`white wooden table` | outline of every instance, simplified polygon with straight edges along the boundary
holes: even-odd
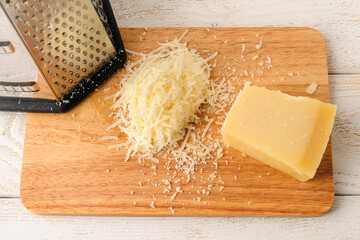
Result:
[[[186,218],[182,217],[172,218],[96,217],[40,216],[30,213],[22,206],[19,196],[19,185],[26,114],[0,112],[0,239],[156,239],[199,239],[206,238],[232,239],[236,238],[249,239],[360,239],[360,1],[356,0],[272,0],[225,0],[221,1],[211,0],[147,0],[119,1],[112,0],[112,6],[119,26],[134,27],[176,26],[218,27],[243,26],[309,26],[321,31],[327,40],[331,102],[338,105],[338,112],[333,134],[333,143],[335,186],[335,204],[330,212],[321,217],[309,218],[280,218],[262,217],[252,218],[248,217],[230,218]],[[35,78],[34,66],[29,63],[29,58],[24,57],[18,58],[23,52],[19,51],[12,59],[0,57],[0,78],[6,77],[16,79]],[[0,11],[0,41],[11,35],[1,24],[5,20],[4,14]]]

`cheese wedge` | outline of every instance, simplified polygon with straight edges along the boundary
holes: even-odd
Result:
[[[225,142],[230,146],[248,155],[301,181],[305,181],[313,178],[324,154],[331,132],[335,117],[337,106],[306,97],[295,97],[276,91],[272,91],[265,88],[252,86],[246,86],[238,96],[231,109],[222,127],[222,132]]]

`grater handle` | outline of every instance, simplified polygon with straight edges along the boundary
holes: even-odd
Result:
[[[0,91],[12,92],[17,93],[34,92],[38,92],[40,89],[36,82],[32,81],[17,82],[9,81],[0,81]],[[10,54],[15,52],[15,49],[11,41],[5,40],[7,41],[0,41],[0,54]]]
[[[0,54],[6,54],[13,53],[15,52],[15,48],[14,47],[10,41],[0,41]]]
[[[0,91],[15,92],[38,92],[40,89],[37,83],[33,81],[27,82],[14,82],[4,81],[0,81]]]
[[[26,98],[22,97],[18,98],[14,97],[2,97],[0,98],[1,100],[0,111],[19,112],[38,112],[47,113],[51,112],[56,113],[64,112],[64,108],[61,106],[57,100],[46,99],[36,98]]]

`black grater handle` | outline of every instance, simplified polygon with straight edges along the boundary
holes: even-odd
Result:
[[[0,111],[19,112],[40,112],[44,113],[49,112],[63,112],[63,111],[59,105],[59,102],[55,100],[46,99],[34,98],[4,97],[0,97]]]

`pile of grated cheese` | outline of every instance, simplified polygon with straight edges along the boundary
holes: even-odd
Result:
[[[205,102],[215,104],[214,95],[214,83],[210,83],[210,67],[207,62],[211,57],[205,60],[194,50],[189,50],[185,43],[180,43],[185,33],[180,38],[170,42],[158,43],[160,47],[147,54],[138,53],[131,51],[127,52],[141,56],[140,60],[126,65],[127,73],[124,77],[114,98],[115,102],[111,108],[115,113],[115,121],[108,129],[119,127],[128,137],[128,143],[117,145],[121,147],[127,145],[128,149],[126,161],[132,156],[136,155],[143,159],[147,159],[159,162],[154,156],[164,150],[171,150],[179,146],[179,141],[183,139],[188,129],[184,142],[189,140],[192,122],[198,121],[199,106]],[[175,151],[177,156],[182,155],[179,151]],[[185,150],[184,143],[180,150]]]

